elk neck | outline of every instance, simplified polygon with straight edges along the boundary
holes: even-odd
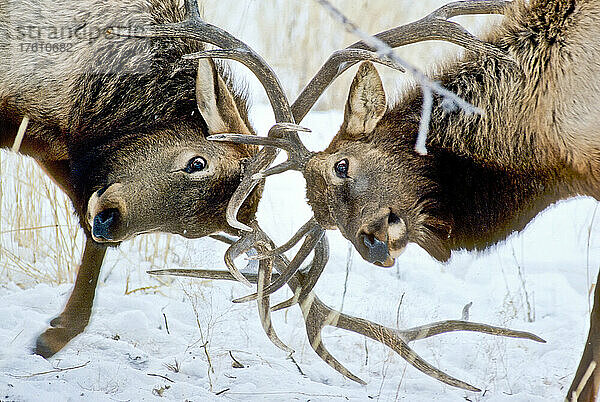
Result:
[[[504,239],[512,233],[521,230],[540,212],[557,201],[579,195],[594,195],[586,174],[579,172],[548,144],[544,144],[544,134],[522,123],[527,119],[520,120],[508,102],[499,102],[496,95],[488,93],[490,104],[484,105],[484,111],[494,107],[495,111],[484,116],[467,116],[461,111],[450,112],[443,107],[441,99],[436,99],[427,142],[428,155],[414,159],[435,185],[436,190],[432,193],[438,207],[437,214],[452,227],[447,241],[448,249],[484,249]],[[380,146],[400,152],[413,151],[421,113],[422,98],[420,90],[414,88],[401,102],[386,113],[380,124],[396,129],[383,131],[393,134],[375,140]],[[473,88],[453,86],[457,93],[473,93]],[[517,89],[506,83],[505,94],[500,96],[512,96],[509,88]],[[463,83],[474,84],[462,76]]]
[[[432,150],[436,164],[434,171],[434,178],[439,190],[439,197],[451,222],[451,230],[449,240],[449,249],[484,249],[504,239],[512,233],[520,231],[540,212],[557,201],[578,195],[576,180],[568,170],[559,168],[543,170],[535,169],[518,169],[501,167],[443,150]]]

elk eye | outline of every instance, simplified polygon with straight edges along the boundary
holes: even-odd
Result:
[[[335,163],[334,168],[336,175],[340,178],[348,178],[348,175],[349,163],[347,159],[343,159]]]
[[[189,160],[186,167],[183,169],[185,172],[190,174],[196,172],[204,170],[206,168],[207,164],[206,160],[203,158],[198,156]]]

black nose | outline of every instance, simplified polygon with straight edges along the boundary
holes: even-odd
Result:
[[[100,212],[94,217],[92,233],[97,238],[101,238],[107,240],[112,240],[110,233],[111,226],[116,223],[120,215],[118,209],[111,208]]]
[[[363,234],[362,237],[363,242],[367,248],[368,252],[367,261],[374,263],[378,262],[383,264],[387,261],[389,254],[389,250],[387,244],[381,241],[374,236],[373,235]]]

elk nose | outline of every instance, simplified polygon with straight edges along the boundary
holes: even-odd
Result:
[[[390,224],[390,215],[393,215],[389,208],[382,208],[366,220],[365,223],[358,231],[357,236],[360,243],[364,244],[363,253],[363,258],[372,263],[378,263],[387,266],[386,264],[390,259],[390,253],[388,245],[388,232]]]
[[[362,241],[367,248],[368,253],[367,257],[367,261],[371,263],[379,263],[384,264],[388,259],[389,255],[389,251],[388,247],[386,243],[378,239],[371,234],[364,233],[361,237],[362,237]]]
[[[101,239],[104,239],[109,241],[112,240],[110,233],[111,226],[119,219],[120,214],[118,210],[119,209],[111,208],[102,211],[95,216],[93,222],[93,227],[92,232],[94,237]]]

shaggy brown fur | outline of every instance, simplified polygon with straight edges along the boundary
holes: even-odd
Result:
[[[181,21],[184,16],[177,0],[57,1],[33,0],[0,0],[0,147],[13,146],[19,122],[27,115],[31,120],[19,152],[33,157],[70,197],[88,238],[74,290],[64,311],[39,338],[36,352],[48,358],[86,327],[90,315],[96,284],[106,245],[114,245],[137,234],[157,230],[195,238],[221,231],[238,233],[226,223],[225,208],[241,179],[244,161],[256,152],[253,147],[207,141],[205,136],[219,132],[253,133],[247,118],[246,98],[242,92],[234,90],[228,72],[209,61],[195,63],[182,60],[182,55],[202,50],[202,43],[178,39],[145,39],[108,36],[105,29],[115,26],[137,29],[141,26]],[[247,223],[253,218],[260,194],[259,187],[240,211],[239,219]]]
[[[419,88],[409,88],[396,105],[387,110],[380,110],[386,98],[377,73],[371,63],[362,65],[352,85],[342,127],[326,150],[315,155],[306,165],[307,196],[319,223],[330,228],[338,227],[365,259],[380,265],[391,265],[408,242],[416,242],[441,262],[447,260],[455,249],[484,249],[523,229],[538,213],[557,200],[585,194],[600,199],[600,21],[600,0],[517,0],[510,7],[502,23],[487,35],[486,40],[509,53],[514,62],[492,56],[469,54],[443,65],[432,76],[447,88],[485,111],[485,116],[470,116],[444,106],[442,99],[436,98],[428,139],[428,156],[419,155],[414,150],[421,115],[422,95]],[[592,360],[600,360],[600,291],[597,291],[588,343],[569,394],[576,388]],[[600,371],[596,370],[578,400],[593,400],[600,385]]]

